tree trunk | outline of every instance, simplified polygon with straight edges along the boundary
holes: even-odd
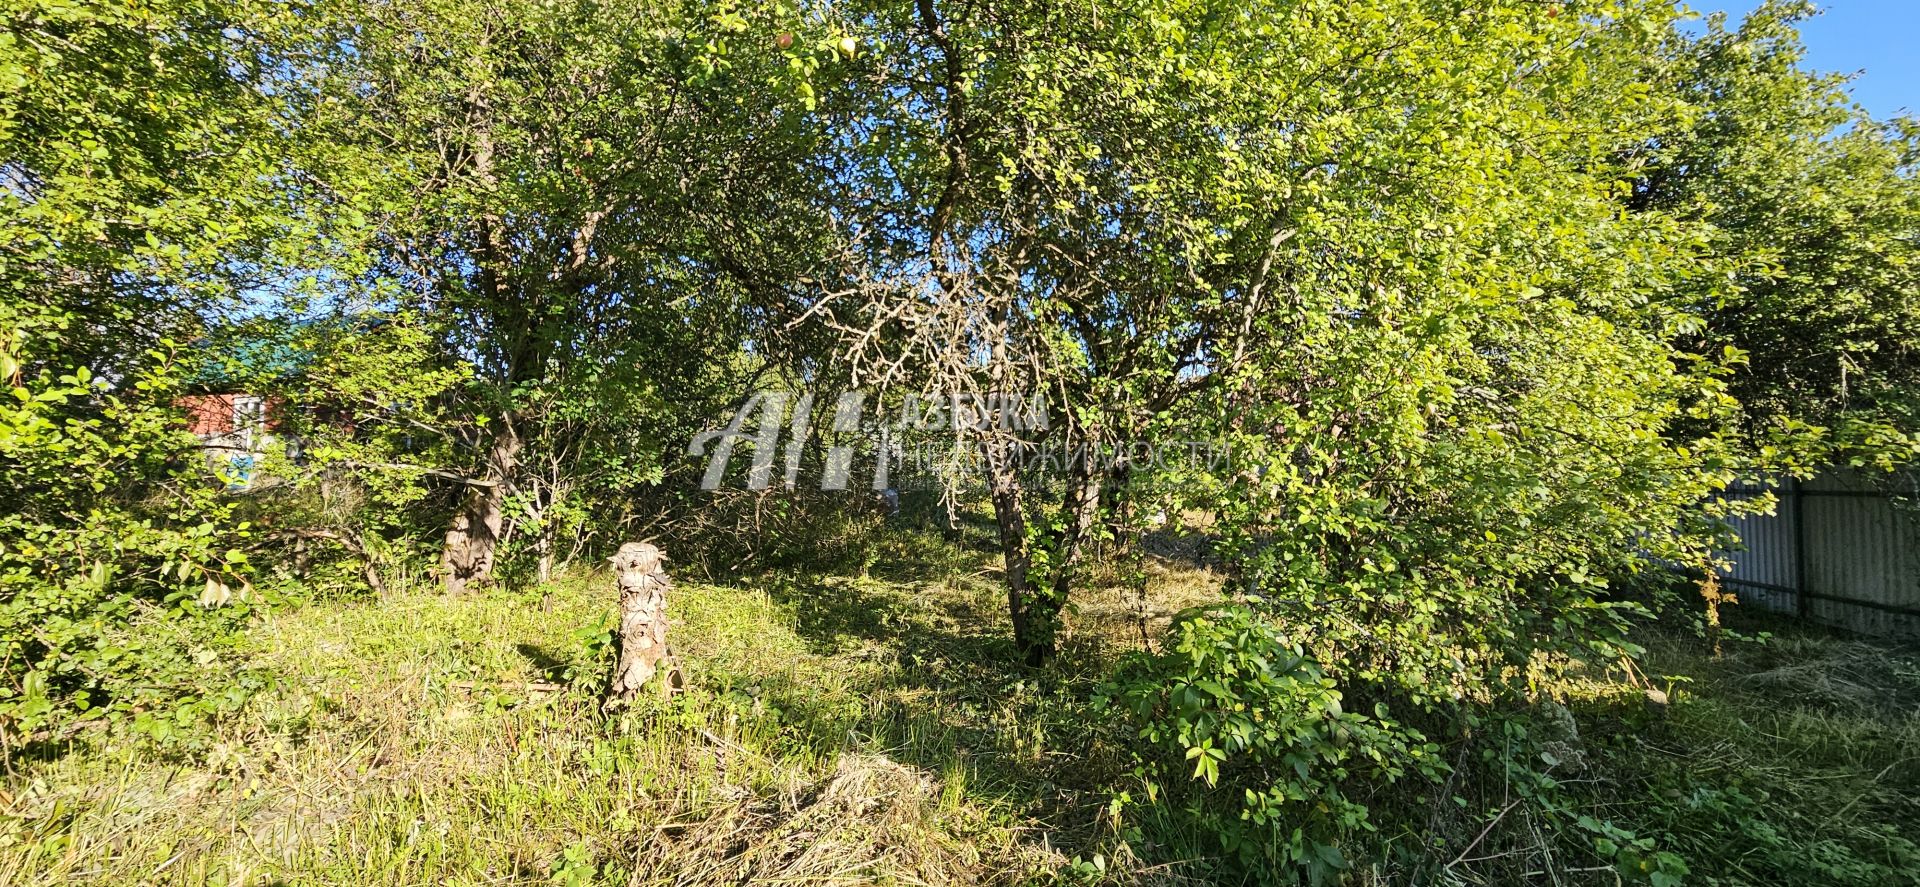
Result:
[[[553,488],[541,481],[538,485],[546,489],[537,492],[534,498],[534,508],[527,518],[533,527],[533,548],[536,559],[536,584],[543,587],[552,581],[557,543],[557,529],[554,523],[552,505],[558,499],[552,492]]]
[[[517,467],[521,442],[510,416],[496,430],[491,439],[486,466],[486,475],[480,482],[471,484],[463,497],[445,538],[441,568],[445,592],[460,595],[474,586],[491,581],[497,550],[504,523],[504,501],[508,486]]]
[[[1059,562],[1064,566],[1075,565],[1095,538],[1097,530],[1105,526],[1101,519],[1105,487],[1100,474],[1091,467],[1082,465],[1071,477],[1063,502],[1064,520],[1061,532]],[[1061,570],[1062,576],[1071,571]]]
[[[294,540],[293,549],[293,569],[295,577],[300,580],[305,581],[308,577],[310,566],[310,556],[308,542],[305,537],[298,537]]]
[[[1099,527],[1105,478],[1088,459],[1076,460],[1061,506],[1064,523],[1042,543],[1047,547],[1049,574],[1038,584],[1032,574],[1033,554],[1024,512],[1024,490],[1013,464],[1010,443],[990,442],[987,447],[991,494],[1005,562],[1005,579],[1015,644],[1024,662],[1030,667],[1042,666],[1056,654],[1060,618],[1071,593],[1076,568]]]
[[[543,524],[537,538],[537,584],[545,585],[551,582],[555,560],[555,530],[550,524]]]
[[[659,692],[665,697],[680,689],[682,682],[677,664],[667,643],[666,595],[672,584],[662,565],[665,556],[653,545],[646,543],[625,543],[611,560],[616,580],[621,615],[617,638],[617,655],[604,702],[605,708],[614,709],[629,703],[658,674],[661,678]]]
[[[1704,568],[1705,575],[1698,585],[1705,604],[1705,626],[1712,657],[1717,660],[1723,656],[1720,605],[1723,601],[1735,601],[1735,596],[1723,591],[1718,580],[1717,571],[1710,565]]]
[[[1026,663],[1033,668],[1042,665],[1056,654],[1061,615],[1070,597],[1078,566],[1099,524],[1102,483],[1099,474],[1090,470],[1077,470],[1068,485],[1061,504],[1063,523],[1046,541],[1050,571],[1045,588],[1034,585],[1031,575],[1023,575],[1024,613],[1015,621],[1016,637]]]
[[[1035,667],[1044,664],[1054,653],[1054,622],[1057,612],[1036,596],[1031,580],[1032,557],[1024,511],[1023,490],[1007,443],[995,441],[987,444],[992,502],[1004,560],[1004,579],[1007,590],[1009,614],[1016,648],[1025,664]]]

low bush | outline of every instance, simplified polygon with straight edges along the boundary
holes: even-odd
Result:
[[[1367,805],[1353,798],[1411,773],[1437,779],[1443,768],[1438,748],[1418,732],[1390,719],[1384,705],[1367,714],[1345,711],[1337,685],[1298,647],[1279,634],[1270,621],[1244,607],[1230,606],[1188,613],[1173,623],[1161,653],[1128,656],[1104,691],[1107,702],[1130,716],[1143,745],[1135,757],[1148,801],[1177,806],[1219,837],[1222,849],[1252,866],[1277,865],[1304,870],[1314,882],[1326,881],[1350,865],[1343,851],[1356,836],[1374,829]]]
[[[234,709],[265,679],[233,664],[227,651],[254,603],[247,554],[252,528],[231,518],[233,506],[170,402],[178,387],[167,354],[156,352],[144,374],[113,387],[79,367],[56,377],[51,372],[17,379],[0,403],[0,470],[9,480],[0,497],[0,740],[11,754],[28,744],[66,739],[82,724],[125,725],[160,740],[180,739],[205,717]]]

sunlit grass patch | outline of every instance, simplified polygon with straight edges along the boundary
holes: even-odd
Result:
[[[539,594],[492,593],[460,598],[406,591],[382,600],[318,604],[270,616],[252,633],[257,658],[280,675],[280,683],[187,764],[142,746],[107,744],[41,766],[15,789],[0,858],[0,878],[11,884],[77,880],[201,883],[482,883],[559,878],[623,883],[638,867],[644,884],[683,863],[770,871],[768,859],[732,859],[720,848],[667,839],[697,823],[736,817],[768,823],[814,813],[794,799],[830,796],[845,805],[851,768],[885,772],[916,787],[915,798],[887,798],[913,826],[891,828],[866,865],[846,871],[883,881],[922,868],[1011,879],[1047,854],[1023,849],[1011,813],[982,809],[965,793],[966,767],[920,767],[888,760],[887,741],[942,742],[937,717],[906,714],[887,680],[898,661],[851,651],[833,655],[799,633],[801,607],[756,588],[684,584],[673,593],[674,639],[692,677],[691,690],[677,701],[607,720],[593,697],[560,679],[601,668],[581,643],[611,604],[611,590],[593,576],[565,580]],[[865,851],[832,854],[836,866]],[[774,868],[813,871],[789,859]]]
[[[614,592],[606,576],[577,572],[541,589],[453,597],[411,588],[380,599],[327,600],[266,613],[246,637],[246,661],[277,676],[274,687],[188,745],[166,747],[101,733],[51,759],[24,763],[9,781],[0,836],[0,882],[201,884],[1198,883],[1284,877],[1236,868],[1213,835],[1178,809],[1133,807],[1117,831],[1108,805],[1129,781],[1131,734],[1100,718],[1090,701],[1117,656],[1159,639],[1173,613],[1222,595],[1221,576],[1188,558],[1145,558],[1146,596],[1126,569],[1099,570],[1077,594],[1059,662],[1037,672],[1014,665],[997,579],[984,555],[950,547],[922,554],[915,566],[834,573],[773,572],[728,583],[679,582],[670,596],[671,638],[689,679],[683,696],[610,718],[598,706]],[[1870,885],[1914,870],[1909,824],[1920,820],[1913,753],[1920,743],[1913,658],[1876,644],[1807,634],[1736,646],[1716,661],[1693,638],[1654,632],[1640,685],[1607,668],[1571,674],[1541,693],[1565,701],[1578,725],[1557,770],[1569,811],[1604,817],[1683,855],[1702,882],[1772,883],[1788,877]],[[1550,861],[1570,883],[1613,883],[1589,836],[1532,807],[1509,811],[1458,864],[1449,864],[1507,802],[1499,779],[1472,785],[1407,781],[1370,792],[1390,855],[1350,874],[1364,884],[1424,876],[1463,883],[1504,883]],[[1489,748],[1486,738],[1440,737],[1451,763]],[[1669,693],[1664,708],[1647,705],[1644,683]]]

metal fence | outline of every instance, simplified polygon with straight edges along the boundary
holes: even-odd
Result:
[[[1893,502],[1880,488],[1850,472],[1832,472],[1803,483],[1784,478],[1777,486],[1734,487],[1730,494],[1749,498],[1771,492],[1780,500],[1773,514],[1739,518],[1732,521],[1745,549],[1728,553],[1732,566],[1721,581],[1732,587],[1742,603],[1865,634],[1920,636],[1920,558],[1914,549],[1920,536],[1920,514]]]

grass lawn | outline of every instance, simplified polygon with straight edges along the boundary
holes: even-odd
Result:
[[[1203,838],[1164,824],[1123,841],[1105,816],[1112,789],[1127,782],[1126,738],[1089,715],[1090,692],[1115,657],[1161,631],[1170,612],[1218,594],[1212,574],[1178,561],[1154,561],[1147,600],[1119,588],[1087,590],[1058,665],[1036,674],[1013,667],[998,585],[984,557],[929,542],[895,572],[802,578],[781,573],[725,586],[682,582],[670,596],[674,639],[690,684],[678,700],[607,718],[591,692],[607,662],[599,643],[613,599],[606,577],[579,573],[540,590],[449,599],[426,591],[272,608],[235,654],[277,675],[275,686],[184,752],[101,735],[16,766],[0,796],[0,883],[367,884],[605,883],[632,884],[1202,883],[1250,878],[1208,862]],[[1567,782],[1600,811],[1688,858],[1695,883],[1777,883],[1784,877],[1870,884],[1915,868],[1914,824],[1920,821],[1920,666],[1881,646],[1810,635],[1735,648],[1713,662],[1690,639],[1660,638],[1646,661],[1650,680],[1671,693],[1664,715],[1648,720],[1641,689],[1596,676],[1565,692],[1578,719],[1587,768]],[[1554,874],[1452,860],[1458,845],[1403,870],[1355,871],[1353,881],[1492,883],[1495,872],[1541,883],[1616,883],[1591,861],[1561,859]],[[1523,813],[1473,853],[1524,844]]]

